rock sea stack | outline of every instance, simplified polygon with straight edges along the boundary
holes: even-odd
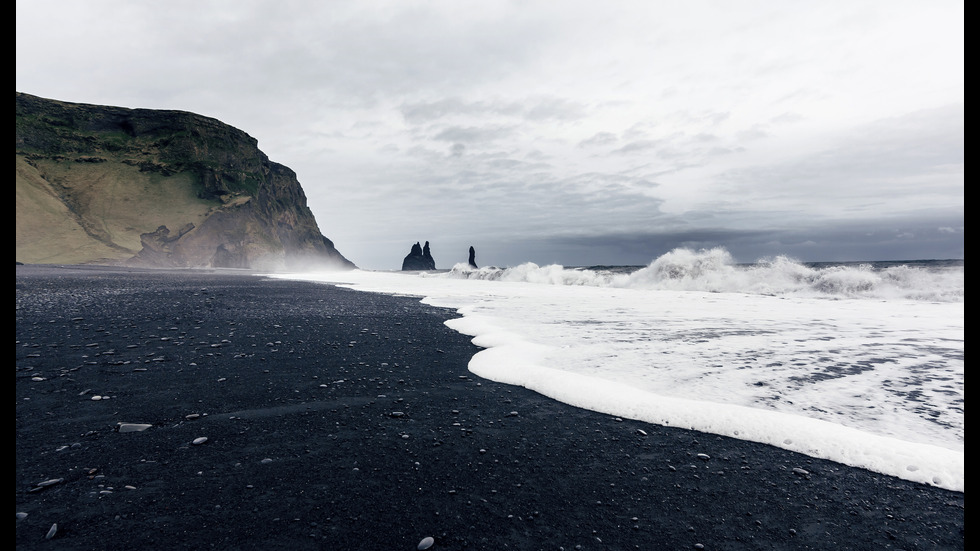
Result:
[[[423,248],[418,241],[413,245],[409,254],[404,259],[402,265],[402,271],[435,270],[435,263],[430,251],[429,243],[427,240]]]

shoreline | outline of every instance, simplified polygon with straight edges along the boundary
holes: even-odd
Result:
[[[751,442],[624,419],[563,404],[526,389],[485,380],[467,371],[468,359],[480,349],[444,325],[454,312],[421,304],[417,299],[360,292],[318,283],[263,278],[248,272],[26,265],[17,267],[16,506],[28,516],[16,522],[17,548],[39,548],[53,523],[62,548],[293,548],[414,549],[425,536],[434,538],[432,549],[686,549],[701,543],[704,549],[963,549],[964,495]],[[117,432],[119,422],[152,425],[143,431]]]

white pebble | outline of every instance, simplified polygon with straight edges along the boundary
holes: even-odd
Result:
[[[51,526],[45,537],[46,539],[50,539],[54,537],[57,532],[57,525],[56,523]]]
[[[200,437],[193,440],[192,444],[197,445],[199,445],[204,443],[209,439],[206,437]]]
[[[420,542],[416,548],[420,551],[430,548],[434,543],[434,539],[431,537],[424,537]]]

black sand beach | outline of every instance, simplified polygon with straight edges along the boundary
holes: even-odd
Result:
[[[559,403],[527,390],[480,379],[467,371],[467,361],[479,349],[441,323],[455,313],[420,304],[417,299],[362,293],[313,283],[267,280],[248,274],[205,271],[154,271],[118,268],[16,266],[16,512],[17,549],[290,549],[413,550],[429,536],[434,550],[781,549],[964,549],[964,495],[748,442],[617,418]],[[143,431],[118,432],[119,422],[152,425]]]

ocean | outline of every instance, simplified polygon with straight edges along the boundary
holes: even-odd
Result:
[[[469,370],[486,379],[523,386],[557,400],[610,415],[759,442],[908,480],[964,492],[964,265],[962,260],[826,263],[803,263],[782,256],[749,264],[736,264],[726,250],[675,249],[644,266],[569,267],[528,263],[512,267],[473,269],[464,264],[436,272],[367,271],[277,274],[272,277],[330,283],[362,291],[421,297],[426,304],[453,309],[461,316],[446,322],[449,327],[472,338],[482,349],[469,361]]]

